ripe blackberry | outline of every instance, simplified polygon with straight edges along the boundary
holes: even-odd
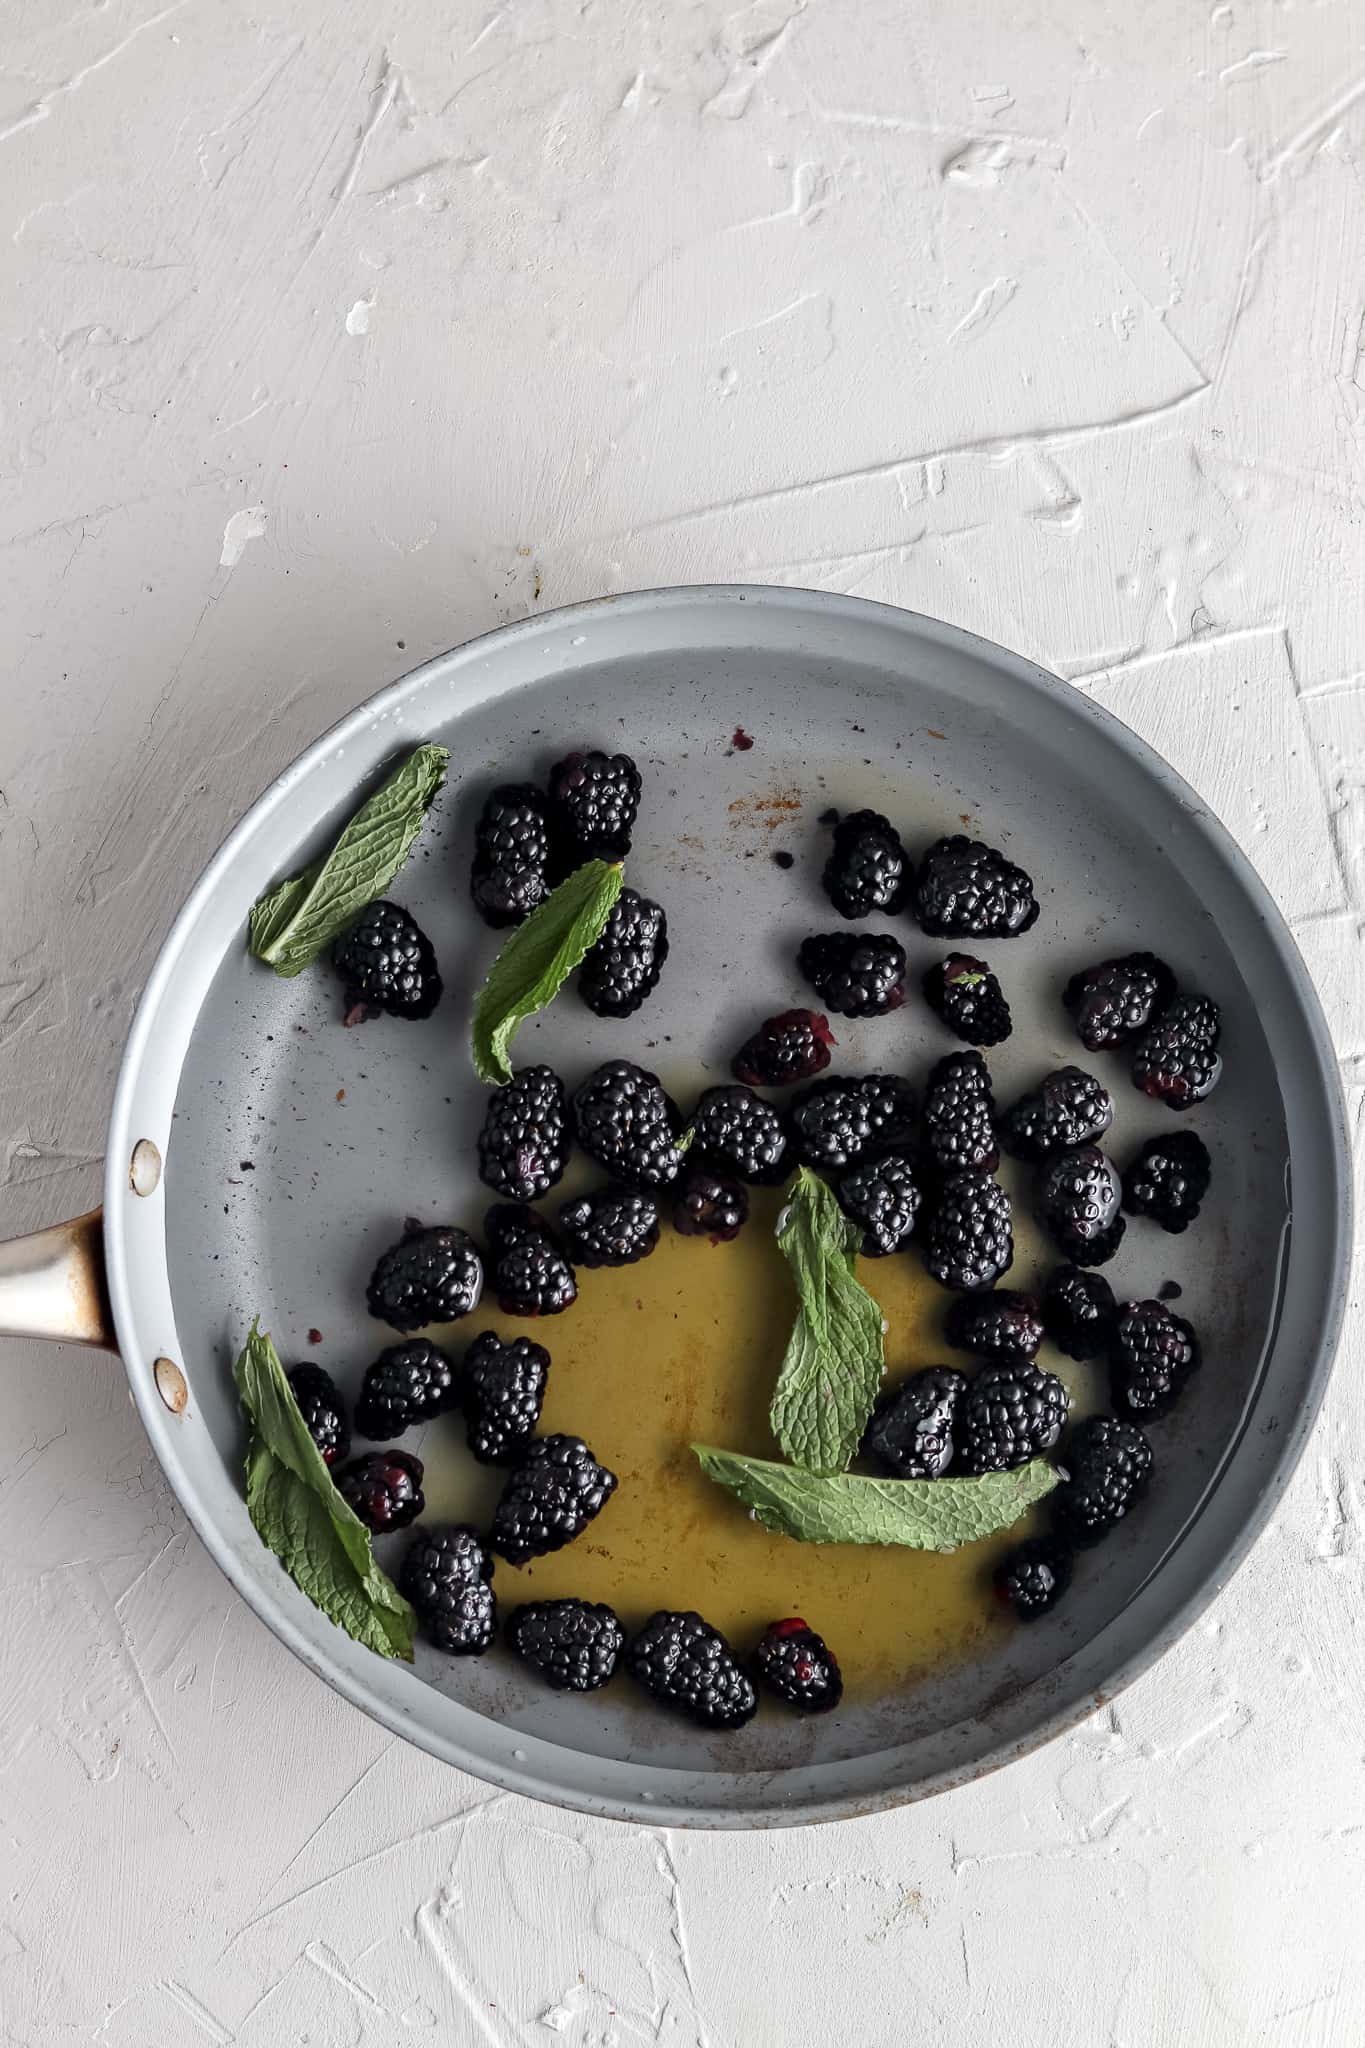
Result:
[[[1139,1420],[1152,1420],[1170,1412],[1200,1361],[1200,1346],[1193,1326],[1156,1299],[1125,1302],[1118,1310],[1109,1338],[1110,1387],[1116,1409]]]
[[[899,941],[888,934],[869,932],[837,932],[806,937],[798,951],[798,967],[827,1007],[849,1017],[870,1017],[886,1014],[902,1006],[905,992],[906,955]]]
[[[600,1688],[612,1678],[626,1637],[619,1621],[611,1607],[568,1598],[527,1603],[514,1610],[507,1624],[507,1640],[514,1651],[537,1670],[553,1690],[586,1693]]]
[[[477,1307],[483,1288],[483,1270],[477,1247],[466,1232],[451,1226],[425,1226],[415,1219],[408,1219],[403,1238],[379,1257],[368,1284],[366,1297],[369,1314],[403,1332],[459,1319]]]
[[[1073,1432],[1065,1449],[1064,1460],[1068,1476],[1053,1496],[1053,1521],[1058,1533],[1075,1548],[1089,1548],[1101,1541],[1137,1501],[1149,1482],[1154,1462],[1149,1442],[1131,1422],[1111,1417],[1094,1417],[1081,1422]]]
[[[370,1440],[389,1441],[401,1435],[411,1426],[429,1421],[454,1406],[458,1398],[453,1362],[428,1339],[416,1338],[384,1350],[366,1371],[354,1411],[355,1431]]]
[[[1037,1163],[1066,1148],[1093,1142],[1111,1125],[1114,1110],[1109,1093],[1100,1081],[1073,1066],[1065,1066],[1048,1075],[1038,1089],[1021,1097],[1000,1121],[1000,1136],[1005,1149],[1022,1160]]]
[[[583,1440],[563,1433],[534,1438],[520,1454],[494,1511],[490,1547],[513,1566],[558,1550],[574,1540],[598,1514],[617,1486],[616,1476],[597,1462]]]
[[[915,913],[922,930],[933,937],[1013,937],[1029,930],[1040,914],[1030,877],[995,848],[959,834],[935,841],[921,860],[915,894]]]
[[[1012,1029],[1010,1008],[998,981],[984,961],[956,953],[927,971],[922,980],[924,998],[949,1029],[968,1045],[991,1046],[1008,1038]]]
[[[1091,1267],[1105,1263],[1113,1256],[1124,1234],[1125,1222],[1120,1212],[1121,1184],[1113,1163],[1094,1145],[1078,1145],[1055,1155],[1040,1171],[1037,1183],[1037,1214],[1065,1258],[1078,1266]]]
[[[496,929],[521,923],[550,893],[547,806],[543,793],[532,784],[515,784],[496,787],[485,800],[475,831],[475,850],[471,873],[471,893],[474,905],[487,924]]]
[[[600,937],[583,959],[577,989],[588,1010],[601,1017],[624,1017],[635,1013],[656,986],[669,950],[666,915],[661,905],[623,886]]]
[[[330,1374],[322,1367],[308,1362],[293,1368],[287,1376],[306,1428],[324,1461],[329,1467],[348,1456],[351,1443],[351,1430],[342,1399]]]
[[[821,1636],[799,1617],[792,1617],[771,1623],[757,1646],[756,1665],[760,1682],[787,1704],[806,1713],[825,1713],[838,1705],[844,1688],[838,1662]]]
[[[863,1452],[895,1478],[929,1480],[941,1478],[952,1462],[954,1452],[953,1427],[959,1402],[968,1384],[964,1375],[946,1366],[919,1370],[878,1397],[862,1443]]]
[[[1171,970],[1152,953],[1139,952],[1108,960],[1072,976],[1065,986],[1062,1002],[1073,1020],[1083,1045],[1091,1052],[1115,1049],[1140,1033],[1175,995],[1176,979]]]
[[[1051,1537],[1026,1540],[1010,1551],[995,1570],[994,1584],[997,1597],[1012,1609],[1018,1620],[1028,1622],[1039,1618],[1054,1607],[1069,1587],[1073,1573],[1074,1555],[1066,1545]]]
[[[672,1217],[675,1230],[686,1236],[708,1236],[714,1241],[728,1242],[736,1238],[749,1214],[749,1197],[744,1187],[738,1182],[694,1165],[687,1170],[675,1188]]]
[[[505,1342],[489,1330],[478,1335],[464,1356],[461,1393],[469,1450],[481,1464],[506,1464],[516,1459],[534,1435],[540,1417],[551,1359],[547,1349],[523,1336]]]
[[[1110,1283],[1098,1272],[1078,1270],[1075,1265],[1064,1265],[1054,1269],[1045,1283],[1042,1308],[1046,1335],[1060,1350],[1073,1359],[1084,1360],[1096,1357],[1106,1349],[1117,1306]]]
[[[738,1081],[753,1087],[780,1087],[808,1080],[828,1068],[831,1048],[836,1042],[825,1016],[807,1009],[797,1009],[771,1016],[743,1044],[732,1060],[732,1072]]]
[[[1149,1216],[1170,1234],[1182,1233],[1198,1214],[1211,1179],[1211,1158],[1203,1141],[1191,1131],[1177,1130],[1168,1137],[1149,1140],[1143,1146],[1123,1176],[1123,1207],[1131,1214]]]
[[[608,1187],[561,1205],[558,1219],[570,1253],[577,1264],[590,1268],[622,1266],[637,1262],[655,1249],[659,1240],[658,1204],[651,1193]]]
[[[993,1171],[999,1157],[994,1125],[994,1100],[989,1072],[979,1051],[954,1053],[937,1062],[930,1074],[924,1098],[924,1144],[929,1161],[939,1173],[950,1174],[970,1168]]]
[[[859,1161],[876,1158],[909,1148],[915,1134],[916,1097],[909,1083],[894,1075],[878,1073],[851,1079],[830,1077],[813,1083],[795,1098],[791,1114],[795,1150],[805,1163],[824,1170],[841,1169]]]
[[[552,818],[566,860],[571,866],[595,857],[610,861],[621,860],[628,854],[641,792],[641,778],[634,762],[623,753],[612,756],[596,751],[569,754],[552,769],[548,783]]]
[[[531,1317],[560,1314],[573,1304],[577,1294],[575,1275],[546,1220],[524,1205],[505,1204],[491,1207],[484,1218],[490,1257],[489,1284],[504,1314]]]
[[[385,1012],[412,1020],[431,1015],[443,991],[432,945],[406,909],[385,899],[371,903],[333,947],[333,964],[343,983],[346,1007],[345,1022],[352,1025]]]
[[[632,1677],[656,1699],[709,1729],[732,1729],[746,1724],[757,1710],[757,1696],[752,1682],[737,1662],[725,1638],[693,1611],[656,1611],[626,1650],[626,1667]]]
[[[611,1177],[633,1186],[660,1187],[674,1181],[683,1160],[675,1139],[683,1126],[681,1116],[656,1075],[627,1061],[612,1061],[598,1068],[580,1085],[572,1101],[579,1144]]]
[[[367,1453],[346,1465],[336,1477],[337,1489],[361,1521],[375,1534],[384,1534],[412,1523],[422,1514],[425,1504],[422,1488],[423,1462],[399,1449]]]
[[[1178,995],[1138,1040],[1133,1050],[1132,1079],[1142,1092],[1176,1110],[1186,1109],[1209,1096],[1222,1074],[1222,1060],[1218,1050],[1221,1027],[1220,1007],[1210,999],[1195,995]]]
[[[459,1656],[484,1654],[495,1640],[497,1608],[491,1585],[495,1565],[473,1527],[453,1525],[419,1532],[404,1560],[399,1585],[417,1612],[429,1640],[441,1651]]]
[[[975,1475],[1014,1469],[1055,1445],[1065,1424],[1069,1407],[1068,1392],[1060,1379],[1025,1360],[1015,1359],[985,1367],[969,1385],[960,1406],[957,1429],[962,1470]]]
[[[897,831],[883,815],[871,810],[861,810],[844,817],[834,828],[832,849],[823,872],[823,884],[837,912],[846,919],[862,919],[877,911],[893,916],[904,909],[914,874]]]
[[[565,1170],[571,1143],[564,1085],[548,1066],[538,1065],[516,1070],[511,1081],[492,1092],[478,1140],[479,1174],[485,1184],[509,1200],[525,1203],[539,1198],[560,1180]]]
[[[1045,1334],[1041,1306],[1035,1295],[1004,1289],[995,1289],[986,1292],[961,1296],[951,1304],[944,1324],[948,1344],[987,1360],[1008,1357],[1034,1359]]]
[[[747,1087],[736,1083],[708,1088],[701,1097],[690,1121],[697,1162],[749,1184],[773,1184],[783,1177],[788,1168],[789,1138],[783,1114]]]
[[[872,1257],[886,1256],[902,1249],[912,1232],[922,1199],[911,1164],[901,1156],[893,1155],[877,1161],[861,1160],[843,1173],[837,1184],[837,1195],[844,1212],[863,1228],[862,1255]]]
[[[1013,1262],[1012,1214],[1010,1200],[1004,1188],[983,1170],[973,1169],[949,1177],[941,1186],[931,1212],[924,1250],[926,1269],[942,1286],[966,1292],[991,1288]]]

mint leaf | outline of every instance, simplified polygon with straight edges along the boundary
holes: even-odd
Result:
[[[986,977],[983,973],[965,970],[946,978],[947,985],[952,987],[973,988],[983,983]]]
[[[292,977],[311,964],[371,902],[381,896],[402,866],[444,779],[450,751],[433,743],[415,749],[355,813],[326,857],[266,892],[251,909],[249,925],[249,951],[283,977]]]
[[[925,1481],[868,1478],[849,1474],[820,1475],[702,1445],[692,1446],[706,1476],[731,1490],[768,1530],[812,1543],[894,1545],[946,1552],[1009,1527],[1059,1483],[1058,1469],[1042,1457],[1009,1472]]]
[[[341,1496],[306,1427],[273,1342],[254,1322],[235,1368],[236,1386],[251,1432],[246,1462],[247,1507],[259,1536],[313,1603],[350,1636],[385,1656],[411,1661],[415,1619],[412,1609],[374,1559],[369,1533]]]
[[[510,1047],[519,1023],[548,1005],[602,933],[623,885],[622,865],[590,860],[571,873],[506,940],[477,998],[472,1021],[472,1059],[480,1079],[494,1086],[511,1080]]]
[[[838,1473],[848,1466],[861,1440],[884,1370],[883,1318],[880,1306],[854,1276],[854,1263],[863,1233],[845,1214],[827,1185],[804,1166],[793,1181],[778,1229],[778,1243],[790,1265],[801,1302],[770,1406],[770,1423],[781,1448],[793,1462],[817,1473]]]

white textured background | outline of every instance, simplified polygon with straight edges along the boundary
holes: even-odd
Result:
[[[1256,860],[1293,922],[1335,1027],[1356,1114],[1365,1099],[1365,463],[1365,20],[1358,0],[754,0],[370,0],[9,0],[0,25],[0,1225],[26,1229],[91,1203],[117,1053],[142,979],[189,879],[249,798],[323,726],[416,661],[496,622],[608,589],[735,575],[861,592],[941,615],[1011,644],[1098,693],[1196,783]],[[700,2048],[1243,2045],[1332,2048],[1365,2040],[1365,1413],[1357,1326],[1315,1442],[1277,1524],[1203,1625],[1112,1710],[1000,1779],[880,1821],[747,1840],[630,1832],[495,1796],[393,1741],[306,1676],[228,1589],[176,1512],[110,1362],[11,1344],[0,1372],[0,2042],[143,2048],[653,2042]]]

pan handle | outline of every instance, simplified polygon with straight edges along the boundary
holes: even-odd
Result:
[[[0,1244],[0,1335],[44,1338],[117,1350],[106,1280],[102,1208],[97,1208],[80,1217]]]

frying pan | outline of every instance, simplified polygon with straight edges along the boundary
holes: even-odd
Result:
[[[1094,1709],[1165,1650],[1223,1584],[1271,1513],[1301,1453],[1321,1397],[1342,1312],[1350,1232],[1345,1120],[1329,1038],[1307,973],[1269,896],[1223,828],[1165,763],[1101,708],[1021,658],[953,627],[859,599],[796,590],[720,586],[644,592],[524,621],[436,659],[381,693],[317,742],[259,798],[196,883],[152,970],[127,1044],[110,1119],[103,1213],[0,1247],[0,1327],[116,1348],[168,1481],[202,1539],[242,1596],[308,1666],[386,1727],[495,1784],[598,1814],[708,1827],[781,1824],[867,1813],[964,1781],[1025,1752]],[[362,1305],[364,1273],[405,1213],[468,1219],[482,1210],[469,1162],[483,1098],[463,1051],[470,999],[494,944],[468,910],[469,818],[490,782],[538,772],[575,742],[629,749],[646,778],[631,882],[668,902],[675,954],[649,1010],[649,1036],[683,1062],[664,1078],[694,1091],[759,1016],[795,1001],[792,937],[829,922],[818,888],[819,809],[870,804],[895,816],[912,847],[968,821],[1038,877],[1045,909],[1032,935],[1009,950],[1008,983],[1020,1029],[990,1057],[1005,1097],[1075,1050],[1055,997],[1061,976],[1092,958],[1147,945],[1224,1005],[1226,1079],[1194,1120],[1214,1151],[1215,1197],[1179,1254],[1182,1306],[1205,1334],[1206,1361],[1175,1422],[1156,1426],[1159,1484],[1045,1623],[993,1637],[980,1656],[812,1723],[763,1715],[736,1736],[693,1732],[618,1685],[582,1700],[550,1694],[502,1652],[456,1664],[422,1648],[414,1669],[385,1662],[344,1637],[288,1582],[247,1521],[230,1362],[254,1313],[294,1357],[320,1302],[340,1354],[360,1362],[376,1348]],[[449,993],[433,1024],[340,1030],[333,977],[324,969],[283,982],[247,958],[246,913],[265,886],[313,858],[399,753],[434,738],[453,751],[446,799],[395,889],[434,937]],[[518,1048],[575,1078],[606,1056],[647,1057],[620,1022],[600,1022],[564,998]],[[944,1049],[916,1004],[892,1058],[869,1026],[851,1026],[840,1050],[850,1067],[921,1064]],[[1130,1229],[1121,1289],[1151,1295],[1177,1266],[1172,1239]],[[744,835],[777,804],[798,863],[784,874]],[[323,1110],[344,1087],[357,1107],[344,1128]],[[943,952],[909,935],[912,975]]]

